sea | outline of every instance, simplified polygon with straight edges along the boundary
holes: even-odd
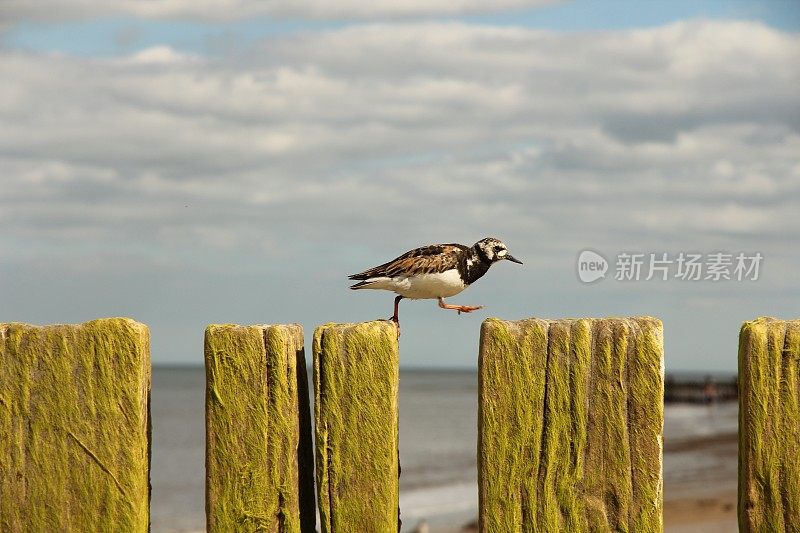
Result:
[[[456,529],[477,518],[478,499],[476,459],[477,427],[477,375],[475,371],[427,370],[401,370],[400,387],[400,459],[402,470],[400,481],[400,509],[405,531],[410,531],[424,521],[433,530]],[[152,399],[151,527],[153,532],[205,532],[204,466],[205,442],[204,409],[205,374],[203,368],[154,366],[153,370]],[[737,432],[736,407],[734,403],[717,405],[667,405],[665,409],[665,442],[675,443]],[[688,455],[686,449],[679,450],[682,455],[671,456],[668,447],[665,456],[665,486],[669,487],[670,476],[691,475],[697,469],[720,471],[713,458],[702,454]]]

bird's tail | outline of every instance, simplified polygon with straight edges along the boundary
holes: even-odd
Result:
[[[394,289],[389,283],[392,279],[381,275],[381,277],[372,277],[365,279],[361,278],[362,280],[349,287],[354,290],[365,289]],[[360,279],[358,278],[351,278],[352,279]]]

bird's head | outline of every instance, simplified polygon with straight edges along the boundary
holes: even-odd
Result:
[[[486,261],[490,263],[494,263],[503,260],[508,260],[520,264],[523,262],[515,258],[509,253],[505,244],[497,238],[486,238],[477,242],[474,247],[479,256]]]

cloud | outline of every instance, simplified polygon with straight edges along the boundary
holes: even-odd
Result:
[[[129,16],[159,19],[170,19],[185,18],[210,21],[237,20],[261,16],[281,18],[329,19],[408,18],[443,15],[462,15],[500,12],[517,9],[534,8],[555,3],[559,0],[499,0],[490,3],[477,0],[409,0],[405,1],[377,0],[366,2],[359,0],[342,0],[335,2],[320,0],[283,0],[266,2],[254,0],[126,0],[107,2],[95,0],[48,0],[33,2],[22,0],[6,0],[3,8],[5,20],[60,20],[89,17],[114,16]]]
[[[168,46],[156,46],[148,48],[142,50],[125,59],[125,61],[136,64],[172,64],[194,60],[195,58],[192,56],[180,53]]]
[[[304,241],[321,242],[354,231],[376,236],[402,224],[409,234],[443,238],[448,234],[475,236],[501,231],[522,240],[528,228],[561,233],[554,247],[621,234],[647,242],[748,238],[754,243],[784,235],[787,224],[799,222],[800,182],[796,154],[800,152],[798,97],[800,38],[755,23],[693,21],[653,29],[596,33],[567,33],[446,23],[377,24],[267,40],[254,52],[226,58],[187,57],[163,45],[120,59],[108,60],[2,52],[0,70],[9,83],[0,88],[0,156],[7,171],[0,199],[6,229],[44,238],[68,234],[79,238],[85,228],[170,244],[177,240],[215,245],[247,242],[253,236],[270,243],[284,231],[298,232]]]
[[[798,219],[800,191],[797,81],[798,37],[756,24],[697,21],[644,30],[583,34],[435,23],[360,26],[320,33],[270,39],[252,53],[226,58],[187,57],[163,45],[120,59],[108,60],[4,52],[0,60],[4,79],[16,80],[0,89],[0,137],[5,185],[0,194],[5,229],[36,238],[89,240],[116,235],[159,245],[245,246],[253,238],[268,248],[286,232],[301,235],[301,242],[325,242],[354,231],[372,239],[402,225],[408,234],[434,240],[456,234],[471,240],[488,232],[523,240],[530,229],[561,236],[546,245],[563,249],[590,240],[600,245],[612,235],[640,243],[753,242],[780,238]]]

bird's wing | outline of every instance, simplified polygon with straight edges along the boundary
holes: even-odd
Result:
[[[457,267],[459,253],[469,249],[466,246],[452,243],[450,244],[438,244],[421,247],[407,252],[393,260],[360,273],[349,276],[350,280],[364,280],[376,277],[390,277],[403,276],[448,270]]]

